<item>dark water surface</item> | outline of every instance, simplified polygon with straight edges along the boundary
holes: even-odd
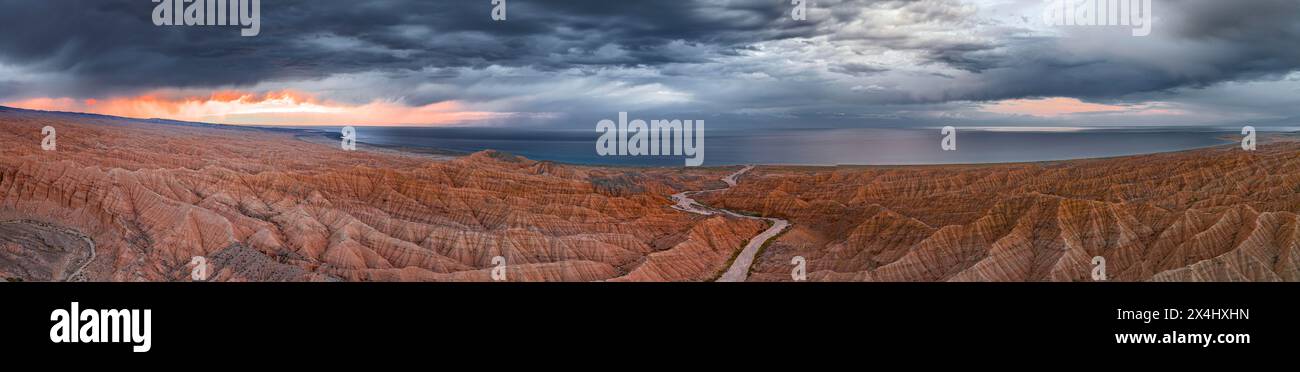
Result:
[[[1078,159],[1176,151],[1225,144],[1224,136],[1241,136],[1237,133],[1206,130],[1176,130],[1124,129],[1072,130],[958,129],[957,151],[941,151],[940,144],[942,137],[939,129],[852,128],[848,129],[799,129],[711,130],[704,133],[705,165],[769,164],[827,165],[844,164],[883,165],[992,163]],[[670,166],[683,166],[685,156],[598,156],[595,146],[599,133],[594,130],[528,130],[496,128],[357,127],[359,143],[432,148],[468,152],[490,149],[508,152],[534,159],[580,164]],[[318,127],[314,129],[337,133],[338,128]]]

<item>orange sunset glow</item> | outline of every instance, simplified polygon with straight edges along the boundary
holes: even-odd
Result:
[[[365,104],[349,104],[319,100],[309,94],[290,90],[260,93],[227,90],[214,92],[204,96],[159,92],[130,97],[118,97],[101,99],[37,98],[1,103],[5,106],[36,110],[78,112],[137,118],[152,118],[240,125],[437,125],[479,121],[501,117],[509,114],[466,110],[458,101],[446,101],[420,106],[409,106],[397,101],[376,100]]]
[[[1181,114],[1178,110],[1167,108],[1167,104],[1158,102],[1135,105],[1112,105],[1084,102],[1076,98],[1062,97],[1053,97],[1038,99],[1018,99],[1004,100],[981,106],[983,111],[995,113],[1036,116],[1043,117],[1053,117],[1074,114],[1105,113],[1124,113],[1144,115],[1172,115]]]

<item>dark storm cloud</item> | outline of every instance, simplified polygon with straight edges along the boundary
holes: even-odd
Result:
[[[262,0],[261,35],[241,38],[237,28],[153,26],[149,16],[155,4],[147,0],[0,0],[0,102],[38,96],[85,98],[130,94],[162,88],[295,88],[353,103],[389,98],[412,106],[454,100],[487,111],[589,111],[603,114],[647,105],[673,112],[725,112],[750,115],[886,116],[939,108],[933,104],[967,105],[971,101],[1063,96],[1098,101],[1113,101],[1245,81],[1275,80],[1300,67],[1300,0],[1155,0],[1157,21],[1149,37],[1131,37],[1127,28],[1052,28],[1041,22],[1042,0],[884,0],[880,1],[810,0],[807,22],[790,20],[790,0],[696,1],[630,0],[508,0],[508,21],[492,22],[490,0],[390,0],[352,1]]]
[[[830,68],[830,71],[855,76],[863,76],[877,74],[883,72],[888,71],[888,68],[861,63],[846,63],[844,64],[835,65]]]
[[[540,69],[559,69],[585,65],[655,65],[667,63],[707,61],[713,53],[734,53],[728,50],[759,40],[805,35],[813,31],[809,26],[790,23],[780,16],[789,9],[778,2],[735,2],[724,8],[701,3],[605,1],[510,1],[507,22],[493,22],[489,17],[490,1],[315,1],[263,0],[261,36],[239,37],[237,30],[206,27],[156,27],[149,18],[154,4],[147,0],[49,1],[0,0],[0,22],[8,31],[0,34],[0,62],[71,74],[80,80],[81,94],[92,95],[119,88],[184,87],[249,84],[269,79],[291,80],[368,70],[402,71],[433,67],[529,66]],[[707,46],[690,55],[666,49],[674,41]]]
[[[1186,88],[1202,88],[1226,81],[1274,79],[1300,67],[1300,0],[1264,0],[1242,1],[1197,0],[1162,1],[1156,0],[1154,12],[1157,18],[1152,36],[1131,38],[1123,28],[1107,30],[1081,28],[1059,38],[1003,39],[1000,52],[992,53],[984,49],[944,52],[937,59],[966,70],[980,72],[975,84],[954,89],[948,98],[983,100],[1037,96],[1063,96],[1097,98],[1120,97],[1128,94]]]

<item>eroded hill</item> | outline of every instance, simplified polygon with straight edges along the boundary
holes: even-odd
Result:
[[[90,280],[117,281],[189,280],[194,256],[205,257],[211,266],[211,280],[330,280],[417,281],[490,280],[495,256],[505,257],[507,280],[532,281],[652,280],[657,281],[704,280],[715,277],[734,253],[765,226],[752,220],[688,214],[672,209],[667,196],[678,191],[718,186],[727,169],[690,171],[617,169],[571,166],[529,160],[495,152],[483,152],[451,160],[365,147],[353,152],[296,137],[292,132],[159,123],[97,116],[8,110],[0,113],[0,220],[34,220],[82,233],[94,240],[98,255],[82,273]],[[57,150],[41,150],[41,128],[48,125],[57,128]]]
[[[1251,153],[1232,146],[1173,153],[1105,159],[1026,164],[954,166],[805,168],[759,167],[738,186],[723,193],[699,198],[710,205],[789,219],[795,226],[761,254],[754,267],[751,280],[790,281],[793,257],[805,257],[809,281],[1092,281],[1093,257],[1104,257],[1110,281],[1300,281],[1300,231],[1296,211],[1300,210],[1300,143],[1281,137]]]

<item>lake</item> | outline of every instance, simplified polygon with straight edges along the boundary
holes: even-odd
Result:
[[[1229,143],[1223,136],[1240,137],[1239,133],[1225,131],[1185,129],[1172,130],[1122,129],[1038,128],[1034,129],[998,128],[958,129],[956,151],[941,151],[942,136],[938,128],[916,129],[882,128],[832,129],[801,129],[711,130],[704,132],[705,165],[714,166],[748,164],[827,165],[843,164],[880,165],[994,163],[1061,160],[1129,155],[1185,150]],[[359,143],[433,148],[465,152],[494,149],[535,159],[577,164],[659,166],[682,166],[684,156],[598,156],[595,150],[597,131],[488,128],[392,127],[357,127]],[[315,129],[338,134],[338,128],[317,127]]]

